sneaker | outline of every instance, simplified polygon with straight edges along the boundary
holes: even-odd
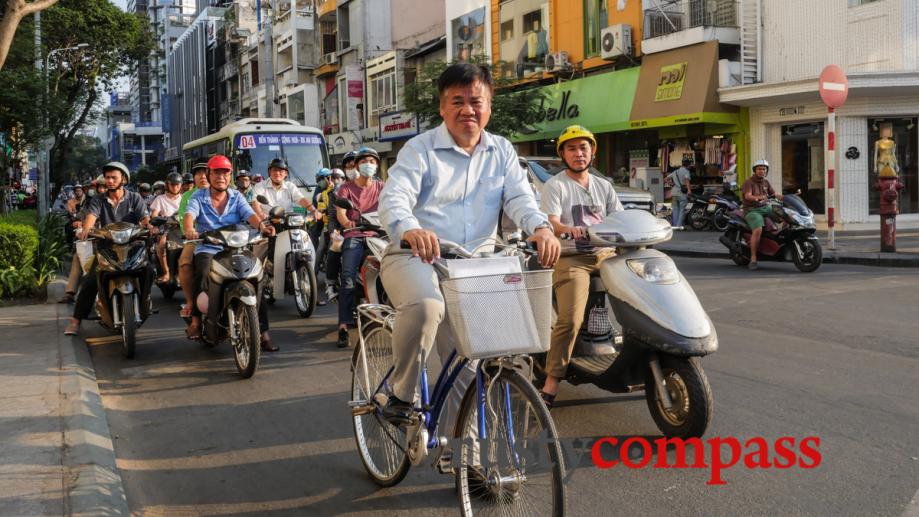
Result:
[[[347,329],[339,329],[338,332],[337,348],[347,348],[349,345],[349,334]]]
[[[756,270],[758,269],[758,265],[757,262],[750,262],[748,266],[748,269],[751,270]]]
[[[399,399],[394,395],[390,395],[385,406],[381,408],[382,416],[392,425],[397,427],[407,425],[411,423],[414,412],[412,405]]]
[[[337,290],[331,285],[330,285],[326,287],[326,295],[328,302],[332,303],[336,301],[338,294]]]

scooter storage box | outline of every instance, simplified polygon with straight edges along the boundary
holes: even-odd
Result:
[[[446,307],[446,318],[455,337],[457,352],[464,357],[475,359],[530,353],[540,353],[549,350],[551,318],[552,270],[540,271],[522,271],[519,259],[515,257],[490,258],[448,261],[448,278],[440,280]]]

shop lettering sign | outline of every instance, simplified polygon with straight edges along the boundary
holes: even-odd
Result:
[[[681,98],[687,69],[687,62],[675,64],[661,67],[660,76],[656,90],[655,102],[677,100]]]
[[[540,99],[540,117],[537,122],[538,123],[549,121],[555,121],[565,119],[575,119],[579,117],[580,113],[578,104],[570,102],[571,91],[569,90],[562,93],[561,101],[558,107],[544,107],[545,99]]]
[[[801,115],[805,114],[805,105],[800,105],[798,106],[784,107],[779,109],[779,116],[783,117],[788,116],[797,115]]]

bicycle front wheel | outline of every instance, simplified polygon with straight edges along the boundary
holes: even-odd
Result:
[[[395,485],[404,478],[410,467],[409,457],[406,453],[407,441],[404,431],[390,424],[376,410],[352,416],[356,442],[361,459],[368,473],[377,484],[386,487]],[[352,371],[352,401],[371,401],[378,387],[393,365],[392,335],[390,329],[378,324],[372,324],[364,328],[364,349],[355,348]]]
[[[460,459],[456,473],[456,484],[461,503],[463,515],[540,516],[549,515],[560,516],[565,514],[565,492],[563,484],[565,470],[562,452],[554,425],[549,413],[534,386],[516,371],[502,369],[487,386],[485,400],[485,422],[486,440],[478,440],[479,413],[476,383],[472,383],[466,393],[457,420],[455,434],[459,448]]]

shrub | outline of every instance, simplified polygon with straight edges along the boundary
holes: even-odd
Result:
[[[22,266],[25,258],[33,259],[38,248],[39,240],[38,231],[33,227],[25,225],[0,222],[0,270],[6,270],[12,267],[18,267]]]

